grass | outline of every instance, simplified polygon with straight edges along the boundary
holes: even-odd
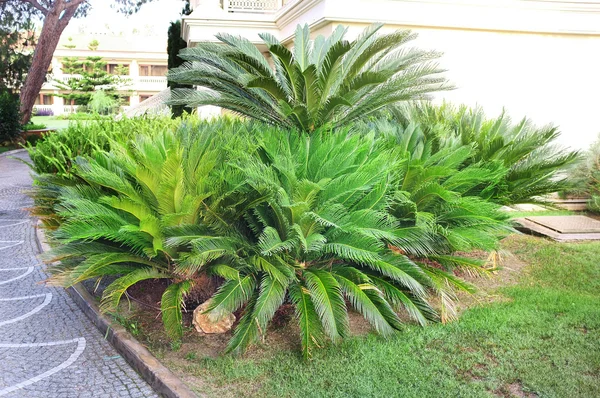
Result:
[[[237,358],[228,356],[210,357],[186,350],[185,346],[178,352],[164,355],[163,360],[200,392],[208,396],[233,397],[421,397],[600,397],[600,243],[562,244],[522,235],[506,239],[503,247],[528,265],[517,283],[491,292],[499,297],[494,303],[479,305],[465,311],[459,321],[446,325],[435,325],[425,328],[407,326],[405,331],[387,341],[373,335],[352,338],[340,344],[317,351],[310,363],[303,362],[296,351],[269,349],[259,355]]]
[[[62,120],[58,119],[54,116],[33,116],[30,121],[35,124],[42,124],[46,125],[48,129],[54,129],[58,130],[66,128],[69,124],[69,120]]]
[[[0,153],[2,153],[13,150],[18,149],[20,148],[17,146],[9,145],[11,146],[0,146]]]
[[[577,215],[582,213],[574,211],[567,210],[549,210],[545,211],[516,211],[506,213],[512,218],[521,218],[535,216],[556,216]]]

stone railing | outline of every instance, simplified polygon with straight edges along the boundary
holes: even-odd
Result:
[[[129,89],[141,91],[160,91],[167,87],[167,80],[166,76],[126,76],[119,76],[124,79],[123,89]],[[82,78],[80,75],[71,75],[65,74],[63,75],[55,76],[55,80],[66,83],[71,79],[76,79],[78,80]]]
[[[56,104],[54,105],[34,105],[34,109],[38,111],[45,110],[43,111],[50,110],[54,116],[66,114],[76,113],[79,107],[78,105],[60,105]],[[132,106],[121,106],[121,111],[125,111],[129,110]]]
[[[275,12],[280,9],[283,5],[283,0],[221,0],[221,6],[225,11],[230,12],[237,12],[260,13],[271,13]]]

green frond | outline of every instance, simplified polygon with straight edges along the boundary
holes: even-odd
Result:
[[[335,341],[341,337],[345,337],[348,332],[348,318],[346,306],[341,294],[339,283],[329,272],[317,270],[308,270],[303,273],[305,280],[305,285],[309,292],[312,302],[321,322],[324,331],[328,337]]]
[[[192,286],[192,281],[184,281],[169,285],[162,295],[161,302],[161,307],[162,319],[167,335],[173,339],[180,339],[183,333],[182,316],[182,307],[184,304],[184,296],[188,293]]]
[[[206,312],[210,312],[219,316],[223,314],[235,312],[250,300],[256,286],[256,282],[252,275],[246,275],[239,278],[225,281],[211,299],[210,304],[207,308]]]
[[[144,268],[139,268],[117,279],[107,286],[103,294],[100,306],[101,312],[109,312],[116,311],[119,305],[121,298],[128,288],[139,282],[150,279],[161,279],[168,278],[169,275],[159,270],[148,267],[142,267]]]
[[[324,343],[324,337],[320,319],[311,299],[308,289],[298,284],[294,284],[289,287],[290,298],[295,305],[295,311],[299,326],[301,337],[303,358],[306,360],[310,358],[314,348],[322,347]]]

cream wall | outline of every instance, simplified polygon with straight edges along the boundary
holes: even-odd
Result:
[[[455,86],[454,90],[436,94],[437,101],[444,99],[454,103],[482,106],[490,116],[499,114],[504,107],[514,120],[527,116],[539,125],[557,124],[562,132],[559,142],[577,148],[587,148],[600,132],[600,36],[585,36],[504,32],[467,31],[455,29],[423,28],[413,28],[419,35],[414,44],[419,47],[444,52],[438,63],[446,70],[445,76]],[[365,25],[351,24],[349,28],[349,37],[357,35]],[[389,30],[404,26],[385,26]]]

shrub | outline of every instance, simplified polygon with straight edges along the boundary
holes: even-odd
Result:
[[[22,130],[25,131],[38,130],[42,130],[47,128],[47,126],[43,124],[37,124],[29,122],[29,123],[23,126],[22,125]]]
[[[173,282],[163,295],[163,323],[173,339],[181,335],[181,307],[186,293],[193,288],[202,288],[209,276],[226,280],[213,297],[208,311],[216,317],[241,309],[242,315],[228,349],[240,353],[266,331],[270,321],[281,304],[288,303],[295,307],[305,357],[327,339],[336,341],[348,334],[347,302],[363,315],[378,333],[389,335],[402,325],[396,311],[402,309],[420,323],[451,319],[455,289],[471,291],[471,287],[452,274],[457,267],[483,273],[482,262],[453,255],[457,250],[493,249],[506,226],[496,206],[476,198],[464,197],[460,194],[478,182],[474,168],[456,173],[456,168],[470,153],[429,156],[420,150],[420,138],[404,140],[401,152],[396,144],[405,136],[377,138],[345,131],[305,133],[274,129],[261,124],[220,120],[138,136],[132,140],[109,140],[110,152],[98,149],[93,156],[79,157],[69,173],[72,177],[70,184],[53,186],[59,192],[57,210],[62,222],[52,235],[60,245],[53,249],[51,261],[60,260],[62,265],[52,267],[52,281],[65,285],[108,275],[119,276],[103,293],[102,310],[113,311],[129,286],[146,279],[167,278]],[[438,295],[442,304],[438,313],[430,302],[431,295]]]
[[[252,154],[241,152],[231,156],[237,179],[228,202],[236,204],[235,218],[217,217],[210,228],[196,236],[184,236],[192,251],[185,261],[197,269],[204,269],[227,280],[212,299],[208,310],[215,316],[245,308],[227,351],[241,352],[265,333],[277,309],[285,302],[295,306],[305,358],[327,338],[335,341],[348,335],[347,303],[364,316],[378,333],[389,335],[400,328],[401,320],[395,312],[402,309],[422,325],[431,320],[450,320],[455,289],[471,290],[470,286],[453,275],[452,271],[457,268],[483,272],[481,262],[453,255],[456,250],[489,249],[495,247],[499,235],[506,227],[496,206],[476,198],[464,198],[449,189],[466,183],[468,171],[453,179],[452,164],[457,162],[451,155],[425,161],[418,172],[407,155],[385,147],[387,142],[362,135],[347,136],[346,132],[303,134],[270,130],[260,136],[258,149]],[[447,175],[428,181],[428,169],[448,169]],[[440,295],[443,309],[438,314],[429,301],[431,294]],[[174,238],[173,242],[182,243],[182,238]],[[412,179],[411,187],[402,185]],[[403,189],[414,189],[412,195]]]
[[[367,28],[354,42],[344,40],[346,29],[340,26],[326,39],[320,36],[310,41],[308,26],[297,26],[293,51],[289,50],[269,33],[260,34],[274,65],[274,69],[256,46],[246,39],[228,34],[218,34],[219,44],[208,42],[181,51],[179,56],[189,62],[168,72],[169,81],[203,87],[206,90],[174,89],[170,104],[191,106],[216,105],[251,118],[285,127],[293,127],[303,131],[313,131],[324,125],[338,127],[352,122],[393,103],[425,97],[427,93],[444,89],[444,79],[437,75],[442,71],[432,62],[439,54],[404,47],[417,36],[409,31],[400,31],[379,35],[380,23]]]
[[[565,195],[589,196],[588,209],[593,212],[600,213],[600,135],[597,140],[593,143],[584,155],[583,159],[574,166],[569,172],[569,179],[570,183],[568,187],[562,194]]]
[[[129,287],[142,280],[166,278],[174,281],[163,294],[161,307],[163,320],[169,335],[176,338],[182,334],[181,311],[183,296],[190,291],[200,275],[196,272],[189,272],[185,262],[177,261],[183,256],[177,244],[168,240],[172,235],[198,233],[205,203],[214,188],[211,177],[212,169],[222,163],[215,143],[221,139],[216,129],[193,130],[194,140],[190,136],[190,129],[181,129],[176,133],[167,129],[154,135],[137,136],[131,143],[111,141],[111,152],[98,150],[91,158],[78,157],[73,172],[77,179],[73,185],[60,187],[58,214],[64,221],[51,236],[60,244],[50,252],[51,261],[60,260],[60,264],[52,267],[51,282],[66,286],[88,279],[112,275],[118,276],[104,291],[101,304],[102,311],[112,311],[117,308],[122,296]]]
[[[52,109],[44,109],[34,108],[33,116],[54,116]]]
[[[32,170],[38,174],[56,174],[60,176],[68,176],[71,170],[72,162],[77,156],[88,156],[99,150],[109,151],[111,142],[124,143],[140,134],[153,135],[164,130],[173,130],[181,123],[165,117],[157,118],[142,117],[115,121],[111,119],[100,119],[87,123],[72,123],[66,128],[51,134],[45,135],[43,140],[34,148],[28,147]]]
[[[61,222],[61,217],[57,216],[55,207],[57,203],[60,187],[72,185],[78,178],[72,174],[73,161],[78,157],[88,157],[98,151],[110,151],[112,142],[125,143],[138,135],[145,135],[152,136],[161,132],[174,130],[180,122],[173,121],[169,118],[146,118],[124,119],[119,121],[107,120],[100,120],[84,123],[78,122],[72,123],[65,129],[49,134],[44,135],[42,139],[34,143],[28,142],[26,148],[29,153],[30,161],[29,165],[36,176],[32,193],[35,205],[31,210],[32,214],[40,218],[46,228],[55,229]]]
[[[88,113],[86,109],[88,107],[78,106],[77,112],[71,113],[66,113],[58,116],[55,118],[62,120],[112,120],[114,116],[108,115],[104,115],[98,114]]]
[[[119,105],[118,100],[105,93],[102,89],[94,92],[91,96],[90,102],[88,104],[88,109],[92,112],[101,115],[107,115],[118,112]]]
[[[559,135],[558,128],[551,126],[537,128],[527,118],[514,125],[505,113],[494,119],[487,119],[480,108],[472,109],[463,106],[458,109],[449,104],[438,106],[425,103],[393,109],[391,119],[405,126],[411,123],[418,124],[423,131],[424,137],[433,153],[449,148],[458,148],[466,145],[474,148],[464,165],[478,165],[483,168],[500,172],[504,169],[504,177],[482,190],[483,197],[501,204],[508,204],[543,201],[542,196],[562,190],[567,184],[566,178],[562,176],[566,168],[578,158],[578,153],[565,150],[554,142]]]
[[[13,142],[19,138],[21,133],[20,130],[21,126],[20,121],[19,101],[17,96],[5,90],[0,90],[0,143],[8,141]]]

